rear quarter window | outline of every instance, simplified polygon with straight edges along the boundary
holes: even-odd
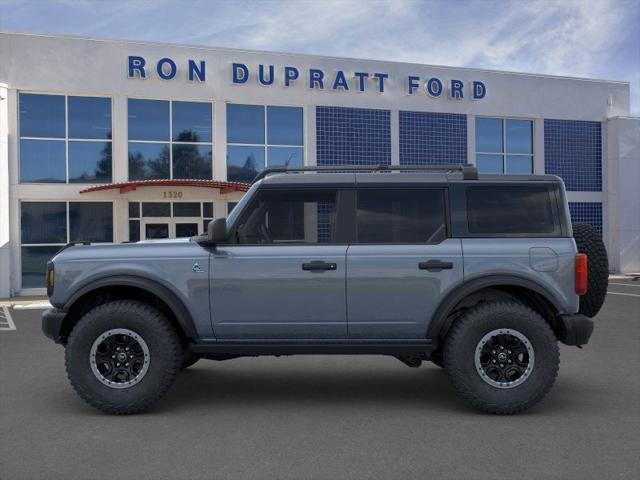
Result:
[[[466,200],[468,229],[471,234],[552,234],[557,231],[549,189],[544,186],[478,186],[466,188]]]

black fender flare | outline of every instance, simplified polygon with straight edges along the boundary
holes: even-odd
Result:
[[[184,304],[175,293],[168,288],[156,281],[141,276],[129,275],[116,275],[101,278],[75,291],[63,307],[65,311],[69,311],[75,302],[85,295],[99,289],[112,286],[124,286],[135,287],[146,291],[160,298],[169,308],[174,315],[183,332],[187,338],[192,339],[198,338],[194,323],[190,313]]]
[[[514,275],[498,274],[494,274],[470,280],[461,284],[448,293],[438,306],[429,325],[427,332],[427,338],[432,339],[436,339],[440,338],[442,333],[446,333],[451,325],[451,320],[448,318],[454,307],[465,298],[475,292],[485,288],[496,287],[513,286],[525,288],[539,294],[549,302],[557,312],[560,311],[560,302],[550,290],[536,282],[526,278]]]

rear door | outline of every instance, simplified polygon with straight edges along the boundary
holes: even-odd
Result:
[[[388,188],[368,187],[357,190],[356,209],[356,240],[349,248],[347,254],[347,304],[349,337],[361,339],[425,339],[429,321],[444,293],[453,285],[462,281],[463,275],[461,240],[449,238],[446,188]]]

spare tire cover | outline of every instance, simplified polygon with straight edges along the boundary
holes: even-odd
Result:
[[[608,258],[605,246],[600,236],[593,226],[583,223],[577,223],[572,225],[574,238],[579,253],[585,253],[588,257],[588,288],[586,294],[580,297],[580,305],[579,312],[589,317],[594,317],[600,310],[604,302],[607,293],[609,269],[608,262]]]

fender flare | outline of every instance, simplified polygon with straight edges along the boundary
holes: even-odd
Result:
[[[511,286],[522,287],[532,291],[540,295],[550,303],[557,312],[561,310],[560,306],[561,304],[555,295],[547,288],[529,279],[513,275],[495,274],[473,279],[463,283],[447,294],[445,298],[441,301],[436,310],[429,325],[427,332],[427,338],[432,339],[438,339],[444,331],[445,334],[451,325],[451,321],[448,317],[456,305],[465,298],[475,292],[485,288],[505,286]]]
[[[64,306],[64,311],[69,311],[75,302],[85,295],[93,291],[110,286],[124,286],[135,287],[146,291],[160,298],[169,308],[174,315],[185,336],[191,339],[196,339],[198,336],[191,315],[183,302],[179,299],[177,295],[168,288],[156,281],[141,276],[129,275],[117,275],[102,278],[91,282],[90,284],[80,288],[74,292]]]

